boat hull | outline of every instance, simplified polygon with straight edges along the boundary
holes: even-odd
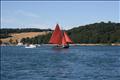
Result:
[[[58,46],[54,46],[54,48],[65,48],[65,49],[69,48],[69,45],[64,45],[60,46],[56,45]]]
[[[67,46],[61,46],[64,48],[69,48],[69,45],[65,45]]]

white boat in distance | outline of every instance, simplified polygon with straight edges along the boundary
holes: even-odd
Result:
[[[31,45],[26,45],[25,48],[36,48],[36,45],[35,45],[29,44]]]

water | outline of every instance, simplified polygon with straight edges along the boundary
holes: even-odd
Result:
[[[120,47],[118,46],[77,46],[71,47],[68,49],[56,49],[49,47],[42,46],[38,48],[29,49],[22,47],[8,46],[6,47],[1,47],[1,80],[120,80]]]

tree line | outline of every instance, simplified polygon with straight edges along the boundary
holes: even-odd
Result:
[[[1,34],[7,34],[12,33],[16,33],[29,32],[40,32],[47,31],[51,31],[51,29],[43,29],[31,28],[24,28],[18,29],[20,28],[15,29],[9,28],[4,28],[0,29],[1,30],[0,33]]]
[[[73,41],[75,43],[120,43],[120,23],[116,23],[112,22],[108,21],[110,22],[106,22],[108,23],[102,22],[98,23],[90,24],[83,26],[75,27],[71,29],[66,31]],[[21,42],[26,43],[40,44],[44,43],[44,44],[48,43],[49,40],[52,34],[53,33],[49,33],[46,35],[40,35],[36,37],[32,38],[23,38],[21,41]]]
[[[45,35],[39,35],[33,38],[28,38],[30,37],[24,38],[20,41],[24,44],[27,44],[25,43],[30,44],[47,44],[52,34],[50,33],[49,33]]]
[[[12,33],[16,33],[29,32],[40,32],[47,31],[51,31],[51,29],[44,29],[30,28],[24,28],[18,29],[20,28],[15,29],[9,28],[4,28],[0,29],[0,38],[4,38],[13,37],[9,34]]]
[[[120,23],[114,23],[109,21],[108,23],[103,22],[91,24],[83,26],[81,26],[74,28],[70,30],[68,30],[68,33],[75,43],[120,43]]]

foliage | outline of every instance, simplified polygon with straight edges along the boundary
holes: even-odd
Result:
[[[103,23],[105,22],[91,24],[83,26],[80,26],[76,28],[71,29],[67,31],[70,36],[75,43],[114,43],[119,42],[120,44],[120,23],[113,23],[109,21],[108,23]]]
[[[13,37],[8,34],[0,34],[0,39],[8,38],[9,37]]]
[[[120,43],[120,23],[114,23],[109,21],[108,23],[103,22],[91,24],[83,26],[76,27],[66,31],[67,33],[72,39],[74,43]],[[48,35],[40,35],[36,37],[32,38],[24,38],[20,41],[24,43],[40,44],[44,43],[44,44],[48,43],[49,40],[51,36],[51,33],[46,34]]]
[[[51,29],[44,29],[30,28],[19,29],[15,29],[9,28],[11,29],[7,28],[8,29],[4,28],[2,29],[0,29],[0,39],[3,38],[13,37],[9,34],[12,33],[16,33],[29,32],[40,32],[47,31],[51,31]]]
[[[2,40],[0,38],[0,46],[2,44]]]
[[[43,29],[31,28],[27,28],[21,29],[17,28],[19,29],[15,29],[9,28],[11,29],[6,28],[8,29],[4,28],[2,29],[0,29],[0,34],[5,34],[16,33],[29,32],[38,32],[47,31],[51,31],[51,29]]]
[[[13,43],[13,39],[11,39],[8,41],[12,44]]]
[[[42,43],[47,44],[51,36],[51,33],[49,33],[45,35],[40,35],[33,38],[28,38],[30,37],[24,38],[20,41],[24,43],[23,44],[27,43],[28,44],[44,44]]]

